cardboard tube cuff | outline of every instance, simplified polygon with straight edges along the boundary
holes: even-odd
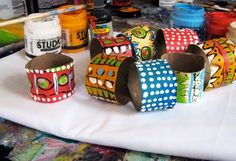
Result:
[[[143,61],[152,59],[155,53],[154,52],[154,44],[153,44],[156,37],[156,32],[151,28],[147,26],[139,26],[132,28],[127,31],[125,31],[122,35],[126,37],[127,40],[131,41],[133,49],[134,49],[134,55],[137,61]]]
[[[106,37],[107,38],[96,38],[92,39],[90,47],[90,55],[91,59],[97,55],[101,53],[103,53],[107,55],[115,55],[131,57],[133,52],[132,51],[131,42],[127,40],[123,37],[110,38]]]
[[[235,46],[231,41],[226,38],[221,38],[217,39],[214,39],[210,40],[200,43],[197,45],[190,45],[188,48],[188,52],[189,52],[200,55],[205,59],[205,68],[207,72],[207,74],[205,78],[206,80],[206,77],[210,78],[208,84],[205,80],[205,86],[208,89],[219,87],[223,85],[226,85],[232,82],[235,78],[235,68],[236,70],[235,61],[235,54],[234,56],[235,50]]]
[[[182,103],[188,103],[197,102],[202,96],[203,95],[204,83],[205,72],[204,65],[205,62],[202,56],[190,54],[191,53],[178,53],[174,54],[171,53],[162,55],[162,59],[166,59],[171,65],[172,68],[175,72],[177,79],[177,85],[178,83],[177,90],[177,102]]]
[[[177,88],[176,77],[170,66],[166,61],[162,60],[154,60],[150,61],[140,62],[136,62],[130,66],[128,81],[128,87],[131,95],[132,101],[137,110],[143,112],[148,111],[152,111],[168,109],[173,107],[176,103],[176,96]]]
[[[159,58],[165,53],[186,52],[184,51],[186,51],[189,44],[196,44],[199,42],[199,38],[196,32],[190,29],[178,29],[170,28],[172,29],[165,28],[167,29],[162,29],[158,30],[157,34],[157,38],[154,43],[155,44],[156,56],[158,58]]]
[[[130,96],[127,85],[127,81],[129,69],[130,65],[136,60],[132,57],[127,57],[110,55],[98,54],[98,55],[94,57],[88,66],[87,70],[86,79],[86,84],[85,84],[88,94],[89,94],[95,98],[109,102],[117,104],[125,104],[130,101]]]
[[[47,103],[51,103],[59,101],[69,97],[74,93],[75,82],[74,81],[74,66],[73,59],[69,57],[64,55],[49,54],[45,54],[37,57],[28,62],[25,66],[30,85],[30,93],[32,97],[35,101]]]

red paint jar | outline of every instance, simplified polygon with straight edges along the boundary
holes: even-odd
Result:
[[[227,28],[230,23],[234,21],[236,21],[236,13],[232,12],[221,12],[217,11],[215,12],[210,12],[206,13],[206,22],[207,38],[208,40],[214,38],[221,37],[223,36],[224,38],[227,31]]]

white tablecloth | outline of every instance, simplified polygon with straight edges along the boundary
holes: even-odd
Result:
[[[0,117],[2,117],[27,126],[63,137],[98,144],[124,148],[141,151],[197,158],[217,160],[236,160],[236,85],[235,83],[225,87],[223,87],[204,93],[204,97],[199,102],[191,104],[177,104],[173,110],[156,112],[142,113],[137,112],[131,103],[124,106],[120,106],[96,100],[92,98],[86,93],[84,84],[86,67],[89,62],[89,55],[88,50],[79,54],[71,55],[75,60],[76,84],[76,93],[71,97],[58,103],[50,104],[37,103],[32,100],[29,94],[29,86],[26,77],[24,66],[27,62],[22,51],[13,55],[0,59]]]

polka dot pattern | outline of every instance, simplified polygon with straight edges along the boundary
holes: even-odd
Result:
[[[169,53],[179,52],[183,52],[187,50],[188,45],[192,44],[196,44],[199,42],[199,38],[196,32],[190,29],[176,29],[172,28],[170,29],[162,29],[164,35],[166,46],[166,52]]]
[[[139,81],[142,93],[141,94],[141,107],[138,109],[142,112],[150,111],[163,110],[170,108],[172,108],[176,103],[177,86],[176,79],[175,75],[170,66],[165,60],[150,60],[152,61],[139,62],[135,62],[135,63],[139,77]],[[141,71],[138,69],[142,68],[143,70]]]

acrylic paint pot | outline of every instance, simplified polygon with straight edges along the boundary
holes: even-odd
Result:
[[[59,54],[61,55],[49,54],[45,54],[34,58],[27,63],[25,67],[30,86],[30,94],[32,98],[36,101],[46,103],[52,103],[60,101],[69,97],[74,93],[75,82],[74,81],[74,64],[73,59],[65,55]]]
[[[175,73],[175,74],[177,78],[177,102],[180,103],[191,103],[196,102],[202,98],[204,89],[205,68],[204,67],[205,61],[203,57],[198,55],[195,55],[191,53],[186,53],[182,52],[184,53],[178,53],[174,54],[170,53],[162,55],[161,59],[165,59],[168,63],[170,63],[171,67]]]
[[[236,13],[232,12],[222,12],[217,11],[213,12],[207,12],[206,15],[206,24],[207,36],[207,40],[213,39],[214,38],[225,37],[227,30],[227,28],[231,22],[236,21]]]
[[[197,32],[201,40],[204,40],[205,36],[204,28],[205,16],[205,12],[203,7],[197,5],[182,3],[177,3],[173,6],[172,10],[171,19],[171,26],[174,28],[188,28],[193,30]]]
[[[112,0],[111,2],[111,6],[114,7],[126,7],[131,6],[132,2],[132,0]]]
[[[24,5],[23,0],[1,0],[0,3],[0,19],[9,19],[21,16],[25,14],[25,9]]]
[[[67,13],[61,14],[59,16],[61,22],[62,32],[62,51],[66,53],[76,53],[82,51],[86,49],[88,45],[88,24],[87,13],[86,9],[81,9],[74,12]],[[65,6],[59,8],[62,8],[70,7],[73,5],[67,5]]]
[[[35,13],[40,13],[50,11],[56,9],[61,6],[64,5],[66,5],[68,2],[68,0],[24,0],[26,4],[27,8],[27,12],[28,14]]]
[[[119,104],[125,104],[129,102],[130,100],[130,94],[127,85],[127,81],[129,72],[129,68],[132,63],[136,60],[132,57],[127,57],[111,55],[99,54],[93,58],[88,66],[87,71],[86,78],[86,82],[85,84],[88,94],[97,99],[112,103]]]
[[[133,63],[130,67],[129,71],[128,82],[128,86],[130,93],[132,99],[131,100],[138,111],[143,112],[149,111],[164,110],[169,109],[174,107],[176,103],[176,99],[177,87],[176,77],[170,65],[167,61],[158,59],[159,60],[151,60]]]
[[[26,57],[30,59],[43,54],[48,53],[52,53],[57,54],[61,53],[61,28],[58,16],[49,16],[51,17],[40,18],[38,19],[34,19],[26,21],[24,26],[25,42],[25,51]]]
[[[205,79],[210,81],[205,81],[204,86],[205,89],[211,89],[219,87],[230,84],[236,78],[235,75],[236,67],[235,58],[235,46],[232,41],[226,38],[217,38],[219,39],[214,39],[199,43],[196,45],[190,45],[187,50],[187,52],[195,54],[200,55],[205,59],[205,68],[206,72]]]
[[[176,0],[159,0],[159,6],[163,8],[166,8],[167,10],[171,10],[173,5],[176,3]]]
[[[236,21],[232,22],[228,27],[228,32],[226,33],[226,37],[232,41],[233,41],[236,46]]]

